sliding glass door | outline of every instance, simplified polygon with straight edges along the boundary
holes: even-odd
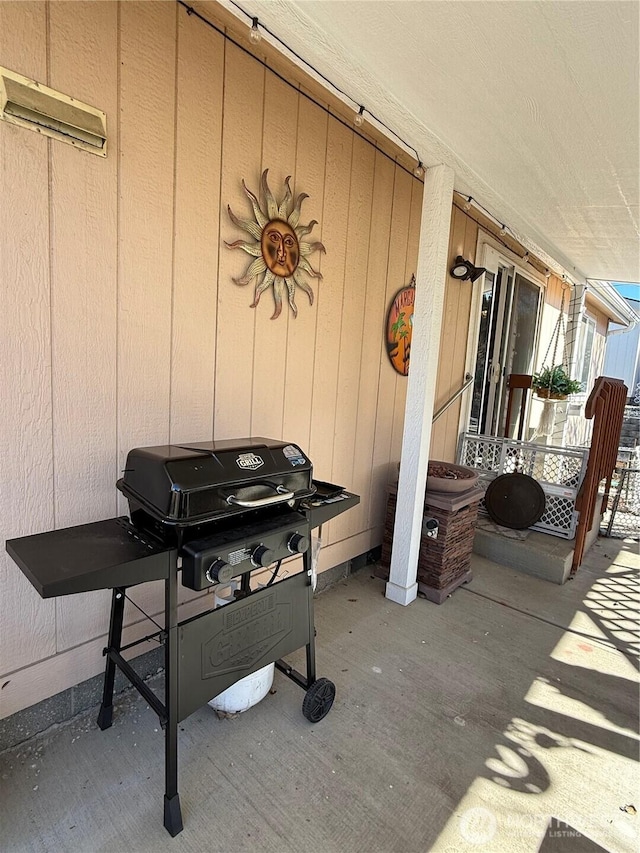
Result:
[[[469,431],[495,436],[504,434],[508,389],[507,382],[509,374],[530,374],[533,369],[541,302],[541,289],[509,266],[499,264],[497,273],[487,272],[484,279],[474,384]],[[515,393],[510,435],[515,436],[520,412],[520,391]]]

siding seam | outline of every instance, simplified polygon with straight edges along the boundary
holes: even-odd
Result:
[[[287,345],[285,348],[285,353],[283,377],[283,386],[280,434],[282,440],[289,440],[284,436],[287,389],[287,376],[289,345],[290,317],[290,311],[287,309]],[[300,112],[300,90],[296,88],[298,95],[296,99],[296,115],[295,119],[296,135],[296,146],[294,158],[294,165],[293,184],[297,190],[298,159],[299,132],[298,132]]]
[[[115,434],[116,457],[115,462],[115,480],[117,481],[119,472],[120,444],[120,390],[119,385],[120,353],[120,291],[121,269],[120,245],[121,227],[121,195],[122,187],[121,164],[121,130],[122,122],[121,75],[122,35],[121,6],[118,2],[117,9],[117,30],[116,61],[117,69],[116,74],[117,128],[116,203],[116,264],[115,311]],[[114,498],[116,515],[118,510],[118,494],[115,490]]]
[[[47,162],[47,177],[48,253],[49,315],[49,357],[50,407],[51,429],[51,497],[53,528],[57,528],[56,507],[56,470],[55,447],[54,408],[54,376],[53,293],[53,184],[52,168],[53,164],[52,145],[52,139],[46,139]],[[50,20],[51,8],[48,0],[45,10],[46,68],[46,75],[47,85],[51,87],[51,49]],[[58,606],[56,601],[53,608],[54,622],[54,640],[55,654],[59,653],[58,640]]]
[[[389,220],[389,227],[387,236],[388,246],[386,272],[385,276],[384,301],[382,306],[384,319],[382,324],[386,324],[386,312],[387,294],[389,278],[389,266],[391,258],[391,241],[393,216],[393,212],[396,202],[397,168],[394,167],[392,195],[392,202]],[[376,425],[374,431],[374,435],[372,449],[372,464],[375,457],[376,447],[378,439],[378,431],[380,407],[380,401],[381,383],[384,358],[383,346],[386,346],[386,328],[380,340],[378,375],[376,402]],[[374,481],[372,476],[369,483],[369,493],[368,516],[366,522],[370,527],[374,526],[372,518],[372,501],[374,489]]]
[[[173,370],[175,339],[175,263],[176,259],[175,255],[177,222],[176,218],[177,196],[177,160],[178,156],[177,143],[178,111],[178,70],[179,48],[179,31],[178,8],[176,5],[175,26],[174,88],[173,133],[173,165],[172,178],[173,182],[172,205],[172,231],[171,254],[171,276],[170,327],[169,372],[168,427],[168,440],[170,444],[172,440],[173,393]]]
[[[318,331],[318,318],[317,301],[316,303],[314,333],[314,342],[311,375],[311,388],[310,411],[308,437],[306,450],[310,450],[313,430],[313,417],[314,403],[315,381],[316,359]],[[326,125],[324,152],[323,182],[322,185],[323,192],[322,196],[321,217],[321,229],[324,227],[325,220],[326,183],[327,169],[327,162],[329,135],[329,118],[327,118]],[[317,269],[322,272],[322,253],[321,252]]]
[[[220,114],[221,119],[220,126],[219,153],[218,188],[218,203],[220,214],[217,219],[217,243],[218,247],[217,260],[217,270],[215,296],[216,301],[215,324],[215,344],[213,354],[214,360],[213,371],[212,416],[212,440],[215,440],[216,430],[216,380],[218,360],[219,327],[220,317],[220,267],[222,259],[221,245],[222,237],[222,202],[223,164],[224,121],[226,97],[227,77],[227,39],[223,38],[222,80]]]

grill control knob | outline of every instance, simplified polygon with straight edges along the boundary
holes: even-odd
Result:
[[[212,584],[219,583],[226,583],[233,577],[233,567],[229,565],[223,560],[216,557],[205,574],[206,579]]]
[[[287,544],[288,549],[291,553],[298,554],[305,553],[309,547],[309,538],[302,534],[294,533],[289,538]]]
[[[254,566],[259,567],[269,567],[275,560],[275,555],[273,550],[263,545],[258,545],[251,554],[251,560]]]

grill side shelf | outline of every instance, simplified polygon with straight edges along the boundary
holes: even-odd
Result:
[[[125,516],[8,540],[6,550],[42,598],[47,598],[121,586],[128,586],[168,577],[172,549],[144,538],[130,525]]]
[[[312,529],[320,526],[346,511],[354,507],[360,503],[360,496],[343,490],[340,495],[324,499],[319,496],[303,501],[301,508],[306,514]]]

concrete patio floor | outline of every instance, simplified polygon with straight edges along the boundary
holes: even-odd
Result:
[[[301,714],[302,690],[276,672],[275,692],[244,714],[222,720],[206,705],[180,725],[180,790],[185,830],[173,840],[162,827],[163,736],[157,719],[141,698],[129,693],[119,700],[112,728],[102,733],[95,725],[96,709],[0,755],[1,851],[176,851],[257,851],[322,853],[460,851],[611,851],[629,853],[638,849],[640,792],[638,725],[638,543],[601,539],[591,550],[576,579],[560,587],[474,557],[474,579],[439,607],[421,598],[405,609],[383,598],[384,585],[367,567],[317,598],[318,672],[337,683],[337,700],[328,717],[313,726]]]

